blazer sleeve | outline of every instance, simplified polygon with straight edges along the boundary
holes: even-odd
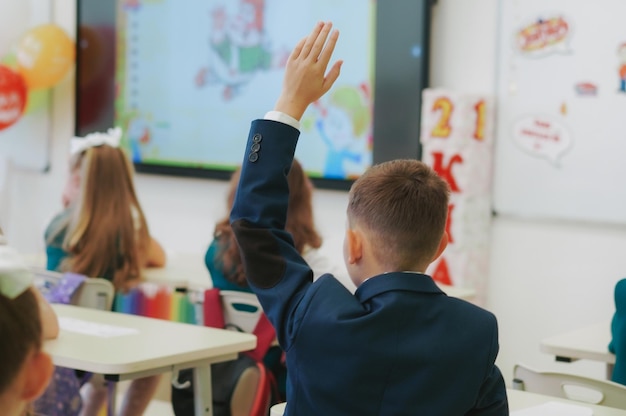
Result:
[[[245,273],[251,288],[257,294],[265,313],[275,328],[278,339],[284,349],[289,349],[296,327],[294,312],[307,289],[312,284],[313,274],[311,269],[295,248],[291,235],[285,231],[285,226],[289,196],[287,176],[292,163],[299,133],[297,129],[279,122],[267,120],[254,120],[251,125],[239,182],[230,218],[233,231],[238,244]]]
[[[497,322],[494,315],[490,315],[493,322],[493,334],[491,338],[492,341],[490,350],[488,370],[481,386],[478,400],[474,409],[466,414],[469,416],[509,416],[508,401],[505,382],[501,373],[495,362],[496,357],[499,349],[498,340],[498,331]]]

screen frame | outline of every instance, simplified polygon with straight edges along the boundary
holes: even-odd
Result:
[[[397,0],[393,2],[376,1],[375,63],[373,117],[372,125],[373,137],[373,164],[397,158],[421,158],[420,127],[422,91],[428,87],[430,58],[430,34],[432,15],[432,7],[437,0]],[[135,170],[139,173],[222,180],[229,180],[234,169],[225,169],[133,162]],[[113,127],[114,119],[95,129],[86,129],[81,124],[82,96],[85,92],[80,84],[81,66],[81,42],[80,29],[83,24],[81,11],[85,3],[92,1],[101,2],[108,1],[114,8],[119,0],[76,0],[76,34],[75,117],[74,134],[80,137],[92,131]],[[417,34],[421,39],[419,57],[411,56],[401,49],[385,47],[392,44],[410,48],[402,38],[403,28],[391,24],[407,18],[405,9],[411,7],[418,11],[422,19],[416,23]],[[355,179],[343,179],[311,177],[313,184],[318,188],[336,190],[348,190]],[[407,80],[394,75],[398,68],[408,68],[417,72],[403,74],[408,78],[414,74],[418,90],[412,89],[401,83]],[[403,101],[406,105],[398,105],[399,96]],[[416,58],[420,61],[415,66]],[[115,85],[108,87],[115,90]],[[380,30],[383,25],[386,29]]]

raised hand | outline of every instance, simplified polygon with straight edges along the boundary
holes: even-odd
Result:
[[[339,34],[337,30],[332,31],[332,23],[328,22],[324,23],[320,22],[313,29],[311,33],[297,44],[287,61],[281,94],[274,109],[286,113],[299,121],[308,105],[317,100],[327,92],[338,78],[343,61],[340,60],[334,63],[330,70],[326,73],[327,67],[335,47]]]

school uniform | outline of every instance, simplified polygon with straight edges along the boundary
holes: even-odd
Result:
[[[445,295],[427,274],[401,272],[384,274],[367,279],[353,294],[328,273],[314,282],[312,270],[293,246],[292,237],[284,230],[288,199],[287,173],[291,165],[299,133],[293,126],[272,120],[256,120],[251,125],[240,181],[230,219],[241,251],[246,276],[276,331],[280,344],[286,352],[288,373],[286,415],[509,415],[505,385],[500,372],[494,363],[498,352],[498,332],[496,319],[493,314],[465,301]]]
[[[611,380],[618,383],[626,385],[626,279],[622,279],[616,283],[614,290],[615,311],[611,323],[611,332],[612,338],[608,347],[609,351],[615,354],[615,365],[611,376]]]

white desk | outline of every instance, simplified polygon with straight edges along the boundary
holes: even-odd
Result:
[[[610,379],[615,361],[615,355],[607,350],[611,339],[610,322],[605,322],[588,326],[575,330],[556,335],[543,339],[540,343],[540,351],[554,355],[557,361],[566,362],[571,362],[581,359],[593,360],[606,363],[607,367],[607,378]]]
[[[256,339],[254,335],[119,313],[55,304],[53,308],[59,317],[61,324],[61,330],[58,339],[45,342],[44,348],[51,356],[56,365],[105,375],[106,379],[117,381],[141,377],[188,368],[194,368],[195,408],[195,415],[212,415],[212,405],[210,378],[210,364],[235,359],[239,352],[253,349],[256,345]],[[71,322],[88,323],[84,330],[71,329]],[[125,333],[120,335],[104,337],[105,329]],[[88,330],[100,329],[99,335],[89,334]]]
[[[507,393],[509,404],[509,410],[512,411],[520,410],[550,402],[559,402],[569,404],[574,404],[580,406],[587,407],[593,410],[593,416],[626,416],[626,410],[619,409],[603,406],[590,404],[549,396],[511,389],[507,389]]]
[[[183,287],[204,289],[212,287],[212,281],[204,261],[205,256],[204,253],[188,253],[175,252],[166,254],[166,266],[159,268],[154,267],[143,269],[143,276],[146,281],[151,282],[173,285],[179,287]]]
[[[604,406],[595,405],[577,402],[569,400],[548,396],[511,389],[507,389],[507,393],[510,411],[521,410],[551,402],[558,402],[577,405],[592,408],[594,416],[626,416],[626,410],[617,409]],[[284,413],[286,405],[284,402],[276,405],[272,406],[270,416],[280,416]]]
[[[208,288],[212,288],[212,282],[208,271],[204,263],[204,253],[199,253],[166,252],[166,265],[163,267],[152,267],[143,269],[142,272],[143,279],[148,282],[160,283],[179,287]],[[23,255],[24,261],[31,267],[38,269],[46,269],[46,257],[45,253],[36,253]]]

